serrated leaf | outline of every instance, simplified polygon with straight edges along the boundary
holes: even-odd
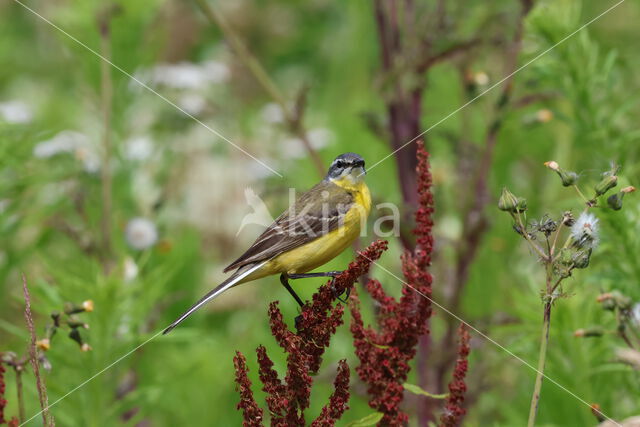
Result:
[[[443,399],[447,398],[448,394],[449,393],[437,394],[433,394],[426,391],[417,385],[412,384],[408,383],[404,383],[403,386],[406,390],[412,393],[417,395],[421,395],[436,399]]]

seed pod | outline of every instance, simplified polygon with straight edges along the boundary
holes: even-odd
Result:
[[[622,208],[623,200],[625,193],[621,192],[619,192],[612,195],[607,198],[607,203],[610,208],[616,211],[620,210]]]
[[[603,195],[609,190],[617,185],[618,176],[614,175],[606,175],[594,188],[597,196]]]
[[[582,250],[576,253],[573,258],[574,268],[579,269],[583,269],[589,266],[590,258],[592,250],[590,248],[587,250]]]
[[[579,177],[577,173],[572,171],[567,171],[559,170],[557,172],[561,179],[562,183],[563,186],[568,187],[574,185],[575,185],[578,180]]]
[[[503,188],[501,196],[498,202],[498,208],[503,211],[515,213],[517,210],[517,206],[519,201],[517,197],[507,189]]]

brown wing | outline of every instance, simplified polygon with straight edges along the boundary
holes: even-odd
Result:
[[[223,270],[225,272],[238,268],[250,263],[257,262],[273,258],[280,254],[309,242],[337,228],[343,221],[344,216],[353,204],[353,195],[334,184],[327,181],[322,181],[307,192],[300,196],[293,206],[283,213],[262,233],[245,253]]]

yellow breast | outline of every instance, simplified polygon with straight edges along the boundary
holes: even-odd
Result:
[[[354,204],[345,215],[344,224],[335,230],[297,248],[280,255],[269,263],[265,270],[272,271],[264,275],[285,272],[289,274],[298,274],[310,271],[324,264],[334,258],[347,248],[359,236],[361,231],[366,224],[366,219],[369,214],[371,206],[371,199],[369,190],[365,183],[362,182],[348,189],[354,195]]]

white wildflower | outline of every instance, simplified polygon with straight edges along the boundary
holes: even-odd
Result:
[[[209,60],[202,64],[202,66],[209,82],[214,83],[224,83],[228,81],[231,75],[228,65],[224,63],[219,61]]]
[[[35,157],[42,158],[49,158],[59,154],[70,153],[77,159],[83,163],[84,168],[87,172],[94,173],[100,170],[100,159],[97,150],[86,135],[76,131],[64,130],[47,140],[39,142],[34,148],[33,153]]]
[[[139,272],[139,268],[136,263],[132,257],[126,257],[123,264],[123,276],[125,283],[131,282],[137,277]]]
[[[42,141],[35,146],[33,152],[34,156],[40,158],[46,158],[54,156],[61,153],[70,153],[87,145],[88,145],[88,139],[86,135],[76,131],[65,130],[60,132],[50,139]]]
[[[481,86],[485,86],[489,84],[490,80],[489,75],[485,72],[481,71],[479,72],[478,72],[473,75],[473,79],[476,85]]]
[[[571,229],[571,234],[574,242],[580,247],[595,248],[599,242],[598,229],[598,219],[592,213],[582,213],[573,225]]]
[[[30,107],[22,101],[14,100],[0,103],[0,118],[1,118],[8,123],[13,124],[23,124],[31,122],[33,118],[33,113]]]
[[[207,61],[201,64],[186,62],[182,62],[174,64],[160,64],[150,69],[140,71],[135,74],[135,79],[149,84],[158,85],[179,89],[202,89],[211,84],[215,84],[222,83],[228,80],[230,76],[230,71],[227,65],[221,62],[215,61]]]
[[[640,302],[634,305],[631,310],[631,320],[636,326],[640,327]]]
[[[331,130],[324,128],[315,128],[307,131],[307,138],[311,147],[314,149],[320,149],[332,143],[334,139],[334,135]],[[283,151],[287,158],[302,158],[308,155],[304,142],[300,138],[294,137],[285,139],[281,142],[281,146],[284,147]]]
[[[307,135],[311,145],[315,149],[319,149],[331,144],[334,139],[334,133],[330,130],[326,128],[315,128],[308,131]]]
[[[151,221],[145,218],[138,217],[130,220],[127,224],[125,232],[125,237],[128,245],[137,250],[144,250],[154,245],[158,239],[158,232],[155,224]]]
[[[181,96],[180,97],[177,102],[178,106],[188,113],[195,116],[200,115],[206,109],[207,105],[207,101],[202,95],[195,93],[188,93]]]
[[[125,157],[130,160],[139,161],[143,161],[148,159],[151,155],[153,151],[153,143],[152,139],[148,136],[136,136],[125,141]]]
[[[275,103],[268,103],[262,108],[261,113],[262,118],[265,122],[275,124],[284,122],[284,113],[282,109],[279,104]]]

